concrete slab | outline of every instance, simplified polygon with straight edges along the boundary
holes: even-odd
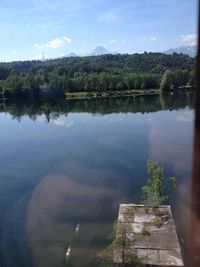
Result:
[[[182,258],[179,244],[174,221],[171,210],[171,207],[167,205],[158,206],[157,208],[148,207],[143,205],[131,204],[121,204],[120,206],[118,218],[118,228],[121,225],[126,228],[126,250],[135,252],[140,259],[147,265],[168,266],[184,266]],[[123,262],[120,258],[120,253],[116,254],[115,259],[117,259],[116,263]],[[118,236],[119,232],[118,230],[117,234]]]

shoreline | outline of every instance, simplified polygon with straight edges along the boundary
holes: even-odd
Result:
[[[164,94],[170,94],[172,95],[178,93],[183,93],[195,91],[195,88],[186,88],[182,89],[178,88],[180,89],[175,89],[168,91],[166,91],[162,92],[161,89],[150,89],[146,90],[138,89],[129,90],[117,91],[111,91],[97,92],[93,91],[87,92],[76,92],[66,93],[62,96],[56,97],[44,97],[42,96],[37,98],[33,97],[9,97],[5,98],[0,96],[0,101],[11,100],[33,100],[35,101],[39,99],[40,100],[62,99],[68,100],[75,99],[73,100],[86,99],[109,98],[111,97],[115,98],[126,97],[133,97],[133,98],[141,96],[154,96]]]
[[[171,90],[162,92],[161,89],[150,89],[146,90],[138,89],[131,90],[117,91],[95,92],[96,91],[86,92],[81,92],[65,93],[65,99],[92,99],[96,98],[121,97],[129,97],[146,96],[150,96],[164,94],[169,94],[184,93],[188,92],[195,91],[195,88],[186,88],[182,89],[178,88],[178,89]]]
[[[150,89],[148,90],[134,90],[116,91],[98,92],[81,92],[65,93],[65,99],[89,99],[98,98],[117,97],[128,97],[145,96],[156,95],[160,94],[160,89]]]

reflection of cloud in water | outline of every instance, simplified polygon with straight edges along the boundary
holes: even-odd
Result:
[[[179,238],[186,238],[187,228],[189,224],[191,207],[191,187],[190,182],[186,181],[182,181],[180,182],[179,183],[176,198],[176,205],[173,207],[175,220],[178,227],[177,228],[179,234]]]
[[[68,120],[70,119],[65,117],[67,116],[61,116],[55,117],[57,116],[52,116],[52,118],[50,118],[49,123],[51,123],[57,126],[63,127],[67,127],[68,128],[73,126],[74,125],[74,121],[70,120]],[[45,116],[43,115],[42,115],[38,117],[37,120],[39,122],[46,122],[47,120]]]
[[[58,126],[65,127],[71,127],[75,124],[74,123],[73,121],[68,121],[68,119],[66,118],[62,118],[60,117],[56,119],[52,119],[50,122]]]
[[[181,178],[186,178],[190,177],[191,171],[192,154],[193,134],[192,124],[177,124],[177,121],[169,120],[171,121],[164,121],[158,124],[154,121],[151,125],[149,135],[150,148],[149,153],[149,157],[157,160],[162,163],[169,164],[173,170],[173,174],[180,173],[183,177]]]
[[[123,119],[121,118],[111,118],[108,120],[112,123],[123,121]]]
[[[46,120],[45,115],[41,115],[37,117],[37,122],[45,122]]]
[[[63,266],[66,259],[66,253],[70,245],[71,248],[70,253],[70,258],[73,267],[76,262],[76,266],[87,266],[98,250],[95,244],[102,241],[110,230],[113,218],[113,210],[117,210],[121,198],[122,201],[122,196],[119,192],[104,186],[99,180],[99,184],[92,181],[87,180],[87,176],[91,177],[90,170],[82,168],[76,165],[70,165],[54,172],[43,178],[34,191],[28,205],[27,216],[27,222],[26,226],[29,246],[31,250],[34,266],[40,267],[51,267]],[[103,179],[107,174],[103,172],[99,174],[99,179]],[[76,229],[78,224],[82,224],[77,235]],[[79,176],[86,177],[84,180]]]
[[[184,111],[184,112],[176,117],[176,121],[179,122],[193,122],[194,120],[194,113],[191,111]]]
[[[172,116],[170,120],[166,119],[162,123],[156,124],[155,120],[151,125],[149,133],[149,144],[150,142],[149,158],[160,161],[158,162],[165,167],[170,171],[169,175],[177,176],[178,188],[174,191],[171,200],[176,203],[173,206],[174,215],[177,226],[178,232],[179,230],[182,238],[185,232],[186,233],[187,222],[188,224],[187,217],[189,208],[190,196],[190,187],[191,177],[192,161],[193,139],[193,127],[192,129],[193,113],[191,112],[179,112],[178,116]],[[178,123],[180,122],[192,122],[190,123]],[[174,117],[176,118],[174,121]]]
[[[153,119],[149,117],[149,119],[147,116],[146,121],[151,122],[153,122]]]

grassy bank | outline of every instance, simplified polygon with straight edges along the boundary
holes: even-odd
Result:
[[[98,92],[81,92],[65,93],[66,100],[67,99],[82,99],[89,98],[108,97],[116,97],[127,96],[131,96],[136,97],[134,96],[149,95],[153,95],[158,94],[160,93],[160,89],[155,89],[143,90],[139,89],[141,90],[132,90],[116,91]]]

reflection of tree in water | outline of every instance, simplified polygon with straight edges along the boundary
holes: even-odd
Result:
[[[123,186],[119,185],[119,181],[123,178],[116,173],[102,172],[92,170],[72,164],[59,167],[42,179],[33,191],[30,197],[23,198],[9,211],[4,224],[4,234],[2,242],[2,246],[4,255],[4,266],[8,267],[19,266],[53,267],[72,266],[94,266],[95,262],[95,256],[105,244],[105,238],[111,230],[113,221],[118,211],[119,202],[124,201],[123,192]],[[107,180],[112,180],[115,176],[116,182],[109,186],[105,184]],[[69,256],[65,256],[69,247],[71,248]]]
[[[193,100],[194,98],[194,92],[183,92],[185,93],[162,94],[159,96],[142,96],[132,97],[110,98],[85,99],[75,100],[63,100],[44,102],[30,102],[12,101],[0,102],[0,112],[7,112],[12,115],[13,119],[21,120],[24,116],[28,116],[31,120],[36,120],[38,116],[45,115],[48,122],[53,118],[57,118],[61,115],[66,115],[71,112],[87,112],[95,114],[99,114],[103,115],[106,114],[123,112],[124,113],[130,112],[134,113],[139,112],[143,113],[154,112],[165,109],[170,110],[184,108],[187,106],[192,107],[194,106]]]
[[[173,93],[165,94],[160,94],[160,101],[161,109],[166,110],[177,110],[183,108],[184,108],[187,106],[191,108],[194,108],[194,93],[188,92],[179,93],[178,95],[172,92]]]

